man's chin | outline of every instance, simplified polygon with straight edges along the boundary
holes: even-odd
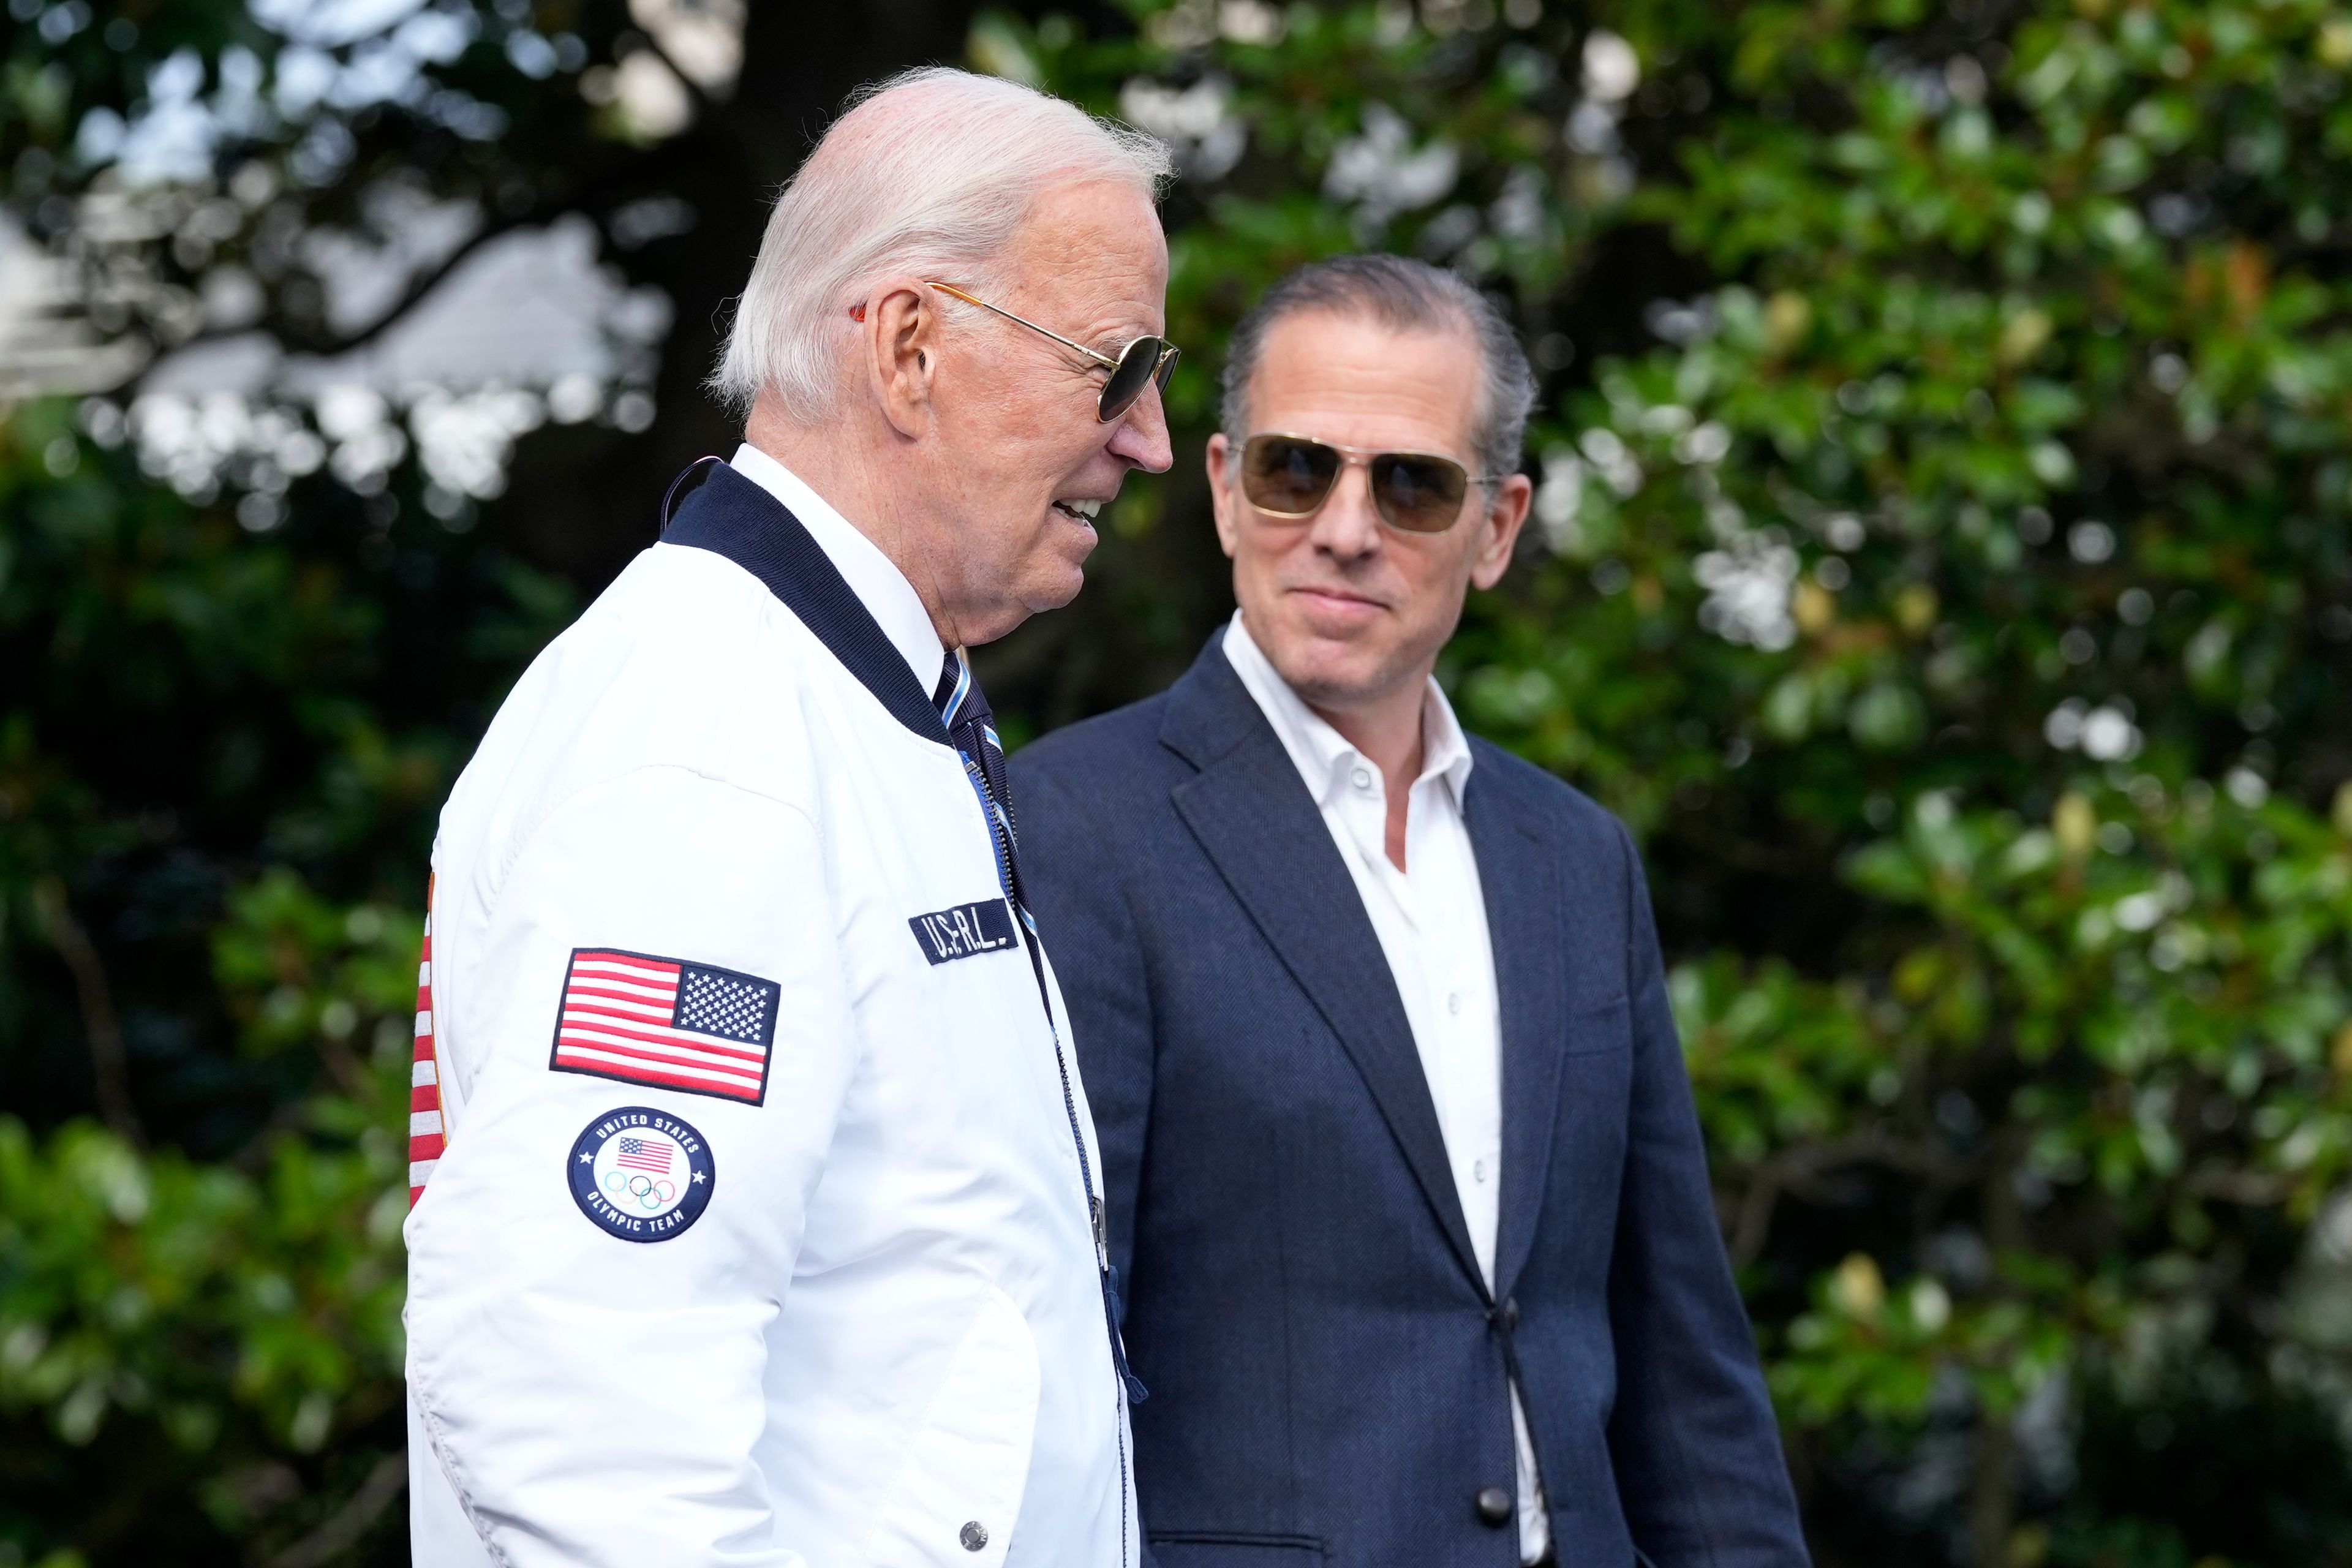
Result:
[[[1083,553],[1076,559],[1065,562],[1065,570],[1041,574],[1023,596],[1024,606],[1032,614],[1042,613],[1065,607],[1076,598],[1084,585]]]
[[[1349,709],[1381,692],[1392,680],[1385,663],[1366,647],[1321,638],[1305,637],[1286,647],[1262,649],[1283,679],[1311,707]]]
[[[1352,616],[1328,616],[1294,602],[1282,605],[1282,619],[1259,638],[1271,656],[1277,646],[1285,661],[1304,668],[1336,671],[1366,668],[1380,662],[1380,625]]]

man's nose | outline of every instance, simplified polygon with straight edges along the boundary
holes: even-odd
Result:
[[[1167,471],[1172,465],[1172,447],[1164,405],[1159,388],[1150,386],[1120,419],[1108,449],[1146,471],[1155,473]]]
[[[1312,519],[1310,538],[1315,547],[1341,560],[1351,560],[1374,551],[1381,542],[1381,524],[1370,494],[1369,470],[1362,464],[1349,463],[1342,469],[1329,496]]]

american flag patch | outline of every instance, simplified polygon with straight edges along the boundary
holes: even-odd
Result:
[[[446,1149],[446,1129],[441,1101],[435,1031],[432,982],[432,912],[434,884],[429,878],[426,911],[419,961],[419,979],[415,1015],[409,1131],[409,1185],[412,1209],[421,1198],[426,1184]]]
[[[551,1068],[761,1104],[780,999],[780,985],[758,977],[709,965],[614,950],[575,949],[568,967],[550,1066]]]

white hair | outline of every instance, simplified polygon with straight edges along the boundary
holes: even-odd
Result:
[[[994,268],[1039,194],[1062,184],[1097,180],[1129,183],[1154,200],[1172,171],[1170,151],[1157,139],[1014,82],[934,66],[902,73],[857,94],[777,198],[710,388],[739,413],[770,391],[797,422],[821,421],[837,409],[844,360],[856,329],[849,313],[877,273],[908,272],[992,288]]]

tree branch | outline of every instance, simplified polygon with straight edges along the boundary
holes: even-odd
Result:
[[[404,1448],[381,1458],[344,1506],[318,1528],[268,1562],[268,1568],[320,1568],[355,1547],[382,1513],[405,1489],[408,1461]]]
[[[1775,1153],[1754,1167],[1739,1197],[1737,1215],[1725,1245],[1735,1268],[1745,1268],[1761,1255],[1780,1197],[1791,1192],[1801,1197],[1819,1194],[1822,1180],[1845,1165],[1879,1163],[1948,1188],[1965,1184],[1982,1173],[1983,1156],[1955,1157],[1924,1142],[1903,1139],[1881,1123],[1829,1142],[1796,1145]]]
[[[2194,1196],[2253,1206],[2267,1206],[2284,1202],[2292,1189],[2290,1182],[2273,1173],[2253,1170],[2206,1165],[2188,1173],[2182,1183],[2184,1189]]]
[[[1972,1457],[1967,1528],[1969,1560],[1975,1568],[2000,1568],[2012,1561],[2011,1538],[2015,1521],[2019,1478],[2014,1412],[1997,1408],[1979,1397]],[[2031,1142],[2026,1130],[2011,1126],[1988,1140],[1982,1191],[1982,1225],[1986,1242],[1996,1256],[2023,1247],[2026,1225],[2014,1178]]]
[[[100,956],[71,910],[62,880],[54,875],[38,879],[32,890],[35,908],[75,984],[93,1072],[95,1096],[102,1118],[112,1131],[134,1146],[144,1147],[144,1133],[130,1095],[124,1039]]]
[[[1975,1436],[1967,1516],[1969,1560],[1977,1568],[2001,1568],[2013,1562],[2011,1536],[2015,1521],[2018,1472],[2018,1447],[2012,1417],[1980,1408]]]
[[[257,1175],[267,1167],[273,1142],[278,1134],[303,1124],[311,1104],[303,1099],[281,1102],[236,1152],[225,1163],[248,1175]]]
[[[482,225],[436,263],[412,277],[398,300],[365,326],[330,343],[310,345],[309,351],[325,355],[341,355],[366,346],[396,324],[446,280],[460,266],[493,240],[529,226],[542,216],[536,203],[525,212],[508,217],[485,216]]]
[[[412,277],[398,299],[367,324],[352,332],[331,340],[290,334],[282,328],[261,327],[286,347],[299,353],[330,358],[355,352],[383,336],[435,291],[462,264],[493,240],[550,217],[536,205],[528,211],[509,217],[485,218],[484,223],[443,258]],[[257,329],[250,324],[232,330],[205,329],[151,359],[131,383],[134,389],[173,353],[209,342],[247,335]]]

